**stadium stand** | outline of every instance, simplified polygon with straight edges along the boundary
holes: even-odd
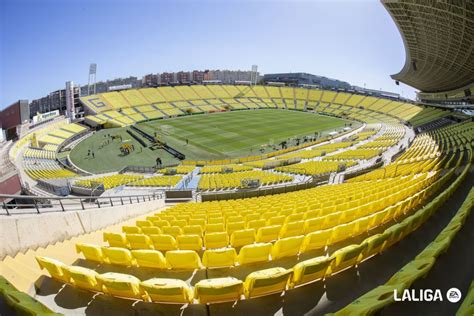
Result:
[[[229,189],[242,188],[244,187],[243,180],[258,180],[260,183],[260,185],[268,185],[287,182],[294,180],[291,176],[275,174],[273,173],[254,170],[256,171],[248,171],[236,172],[228,174],[205,174],[201,176],[199,183],[198,188],[202,190],[208,190]]]
[[[222,173],[233,172],[248,171],[254,169],[250,166],[241,165],[235,164],[229,164],[225,165],[214,165],[204,166],[200,168],[199,173],[203,174],[210,173]]]
[[[132,183],[138,180],[144,179],[142,175],[116,174],[114,175],[105,176],[99,177],[94,177],[85,179],[81,179],[74,181],[74,185],[87,188],[94,188],[103,183],[104,189],[108,189],[123,185]]]
[[[153,176],[148,178],[147,178],[136,181],[128,184],[128,186],[133,186],[138,187],[143,186],[148,187],[146,186],[155,187],[171,187],[176,185],[182,178],[181,176]]]
[[[212,112],[229,108],[234,110],[241,109],[275,108],[295,110],[315,110],[319,112],[372,123],[378,122],[395,123],[402,121],[409,121],[413,126],[417,127],[447,116],[451,116],[451,112],[435,108],[423,108],[413,104],[367,96],[331,91],[285,87],[237,86],[202,86],[186,86],[151,88],[110,92],[95,96],[81,97],[82,103],[96,113],[102,113],[106,116],[87,116],[89,120],[109,126],[125,126],[138,121],[181,115],[185,113]],[[116,113],[110,109],[126,109],[130,107],[143,107],[148,105],[147,112],[136,110],[144,116],[131,116],[129,112]],[[98,106],[102,102],[108,106]]]

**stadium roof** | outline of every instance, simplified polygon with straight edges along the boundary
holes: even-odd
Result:
[[[443,1],[433,0],[380,0],[393,18],[399,29],[404,41],[406,52],[406,59],[404,67],[399,73],[392,75],[393,79],[400,81],[425,92],[436,92],[447,91],[464,87],[474,82],[474,0],[447,0]]]

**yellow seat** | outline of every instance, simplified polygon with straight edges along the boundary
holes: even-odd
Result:
[[[315,281],[325,277],[329,267],[334,260],[335,259],[330,257],[324,256],[318,257],[303,261],[296,264],[293,268],[293,275],[291,281],[291,287],[293,287]]]
[[[229,242],[229,237],[227,233],[225,232],[221,232],[209,233],[207,231],[204,237],[204,242],[206,249],[218,248],[227,247]]]
[[[162,234],[162,232],[160,228],[155,226],[150,226],[152,227],[142,227],[141,230],[143,234],[150,235],[155,234],[153,235]]]
[[[101,286],[103,292],[109,295],[128,298],[142,299],[143,298],[139,287],[140,283],[139,279],[131,275],[124,274],[118,273],[109,272],[107,273],[97,275],[96,279]]]
[[[303,220],[299,220],[301,221],[290,222],[283,225],[280,232],[280,236],[281,238],[297,236],[302,234],[304,230],[304,226],[305,222]]]
[[[231,223],[240,222],[245,222],[245,220],[243,216],[236,215],[232,216],[230,214],[227,218],[227,224]]]
[[[202,266],[201,261],[198,255],[195,251],[189,250],[173,250],[171,251],[167,251],[165,255],[167,263],[169,268],[174,269],[200,269]]]
[[[198,251],[202,250],[202,238],[198,235],[182,235],[177,237],[178,248],[181,250],[193,250]]]
[[[357,265],[361,261],[362,257],[362,253],[366,247],[366,244],[362,244],[358,245],[350,245],[340,249],[333,253],[331,257],[335,259],[331,266],[331,273],[337,272],[349,267]]]
[[[153,221],[153,225],[160,228],[161,230],[164,227],[169,227],[170,225],[170,224],[167,220],[163,220],[164,219],[160,220],[157,220]]]
[[[137,220],[136,222],[136,226],[141,227],[148,227],[153,226],[153,223],[151,221],[147,220]]]
[[[167,267],[165,258],[161,252],[157,250],[132,250],[131,253],[132,256],[135,260],[139,267],[146,267],[151,268],[166,269]]]
[[[87,260],[95,261],[100,263],[104,262],[104,256],[101,247],[96,245],[87,244],[81,243],[77,243],[76,246],[76,252],[78,253],[82,253]]]
[[[252,229],[258,229],[258,228],[266,226],[266,220],[264,219],[259,219],[255,220],[251,220],[247,222],[247,228]]]
[[[362,234],[368,231],[369,229],[370,217],[363,217],[356,220],[356,224],[354,229],[353,234],[355,236]]]
[[[245,229],[241,230],[238,230],[233,232],[230,238],[230,243],[232,247],[240,247],[246,245],[253,244],[255,241],[255,230],[253,229]]]
[[[154,302],[179,303],[192,303],[193,299],[193,293],[189,286],[184,281],[177,279],[157,278],[153,278],[140,283],[141,288],[147,298]]]
[[[57,260],[41,256],[36,256],[35,258],[37,262],[41,269],[46,269],[52,278],[53,278],[62,282],[65,282],[69,283],[69,279],[64,273],[64,268],[67,266],[61,262]]]
[[[267,224],[268,226],[281,225],[285,222],[286,216],[283,215],[271,217],[267,220]]]
[[[133,265],[133,258],[132,258],[130,250],[122,248],[116,247],[102,247],[102,251],[105,257],[109,263],[114,264],[120,265],[129,266]]]
[[[182,228],[178,226],[165,226],[161,228],[163,234],[167,234],[172,236],[175,238],[178,236],[183,234]]]
[[[282,228],[278,225],[274,226],[267,226],[259,228],[257,232],[256,241],[259,242],[270,242],[275,240],[278,239],[280,230]]]
[[[186,220],[182,219],[178,219],[170,221],[170,225],[173,226],[183,227],[187,225],[187,224]]]
[[[204,251],[202,259],[203,265],[208,268],[229,267],[234,266],[237,258],[236,252],[234,248],[223,248],[219,249],[215,249],[209,250]]]
[[[323,218],[319,217],[315,218],[313,218],[307,219],[305,221],[304,227],[303,229],[305,234],[307,234],[320,230],[322,226]]]
[[[356,224],[355,222],[351,222],[351,223],[339,225],[333,228],[333,232],[330,238],[330,244],[335,244],[339,242],[347,239],[353,236],[354,231]]]
[[[221,215],[220,213],[218,217],[213,217],[211,214],[208,218],[208,224],[217,224],[222,225],[220,224],[224,225],[224,219]]]
[[[367,238],[362,242],[367,245],[363,253],[363,258],[368,258],[383,251],[387,240],[389,239],[390,235],[385,233],[381,234],[377,234]]]
[[[211,224],[213,223],[209,223],[205,225],[205,228],[206,234],[209,233],[221,232],[225,232],[225,228],[223,223],[217,223]]]
[[[186,225],[188,226],[184,226],[183,229],[184,234],[189,235],[195,235],[202,236],[203,234],[203,230],[202,226],[198,225]]]
[[[239,254],[237,258],[237,262],[241,265],[246,264],[257,262],[264,262],[268,261],[272,245],[271,243],[258,243],[251,245],[247,245],[241,248]]]
[[[188,223],[190,227],[191,226],[196,226],[196,225],[201,227],[202,229],[205,226],[206,222],[206,220],[205,219],[197,218],[194,218],[190,219]]]
[[[170,235],[165,234],[161,234],[159,235],[150,235],[150,238],[152,242],[155,249],[158,250],[165,251],[170,250],[174,250],[178,249],[177,247],[177,243],[174,237]]]
[[[242,281],[232,277],[226,277],[222,278],[207,279],[199,281],[195,286],[194,296],[200,304],[222,302],[234,301],[239,300],[242,294],[244,289]]]
[[[70,280],[70,284],[78,288],[90,291],[102,292],[102,289],[96,278],[98,274],[96,271],[82,267],[78,266],[65,266],[63,269],[64,275]]]
[[[153,244],[149,236],[144,234],[126,234],[126,237],[131,249],[154,249]]]
[[[109,246],[114,247],[129,248],[129,245],[126,239],[125,234],[118,233],[104,232],[103,235],[103,241],[108,242]]]
[[[142,231],[140,227],[136,226],[122,226],[122,232],[125,233],[134,234],[138,234],[142,233]]]
[[[241,230],[245,229],[245,222],[241,221],[243,222],[232,222],[227,224],[227,232],[230,236],[234,231]]]
[[[246,223],[247,223],[254,220],[259,220],[261,215],[257,213],[250,213],[246,215],[245,214],[245,219]]]
[[[310,233],[306,235],[303,241],[301,248],[301,253],[317,249],[321,249],[325,248],[328,244],[329,239],[332,233],[332,232],[331,228],[327,230],[323,230]]]
[[[296,256],[299,252],[302,243],[304,239],[304,236],[298,236],[294,237],[290,237],[277,240],[273,246],[271,252],[272,260],[275,260],[284,257],[292,256]]]
[[[165,221],[171,222],[171,221],[176,219],[175,217],[171,215],[167,215],[163,214],[164,215],[160,215],[160,218],[163,220],[167,220]]]
[[[244,284],[244,291],[246,298],[251,298],[269,294],[283,292],[286,288],[290,278],[292,270],[288,270],[280,267],[272,268],[253,272],[246,277]]]

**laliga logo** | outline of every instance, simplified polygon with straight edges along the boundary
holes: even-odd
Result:
[[[405,289],[403,292],[402,297],[399,297],[396,289],[394,289],[394,301],[410,301],[414,302],[425,301],[443,301],[443,296],[441,290],[437,289],[433,291],[434,290],[428,289],[421,289],[417,292],[416,290]],[[450,288],[446,293],[446,298],[449,302],[454,303],[458,303],[461,299],[461,293],[459,289],[455,288]]]

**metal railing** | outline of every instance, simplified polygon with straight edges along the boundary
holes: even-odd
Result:
[[[135,204],[155,200],[159,200],[164,198],[163,192],[157,192],[152,194],[140,195],[113,196],[101,197],[92,196],[70,197],[43,197],[27,195],[12,195],[0,194],[0,215],[33,214],[39,214],[53,212],[77,211],[127,205]]]

